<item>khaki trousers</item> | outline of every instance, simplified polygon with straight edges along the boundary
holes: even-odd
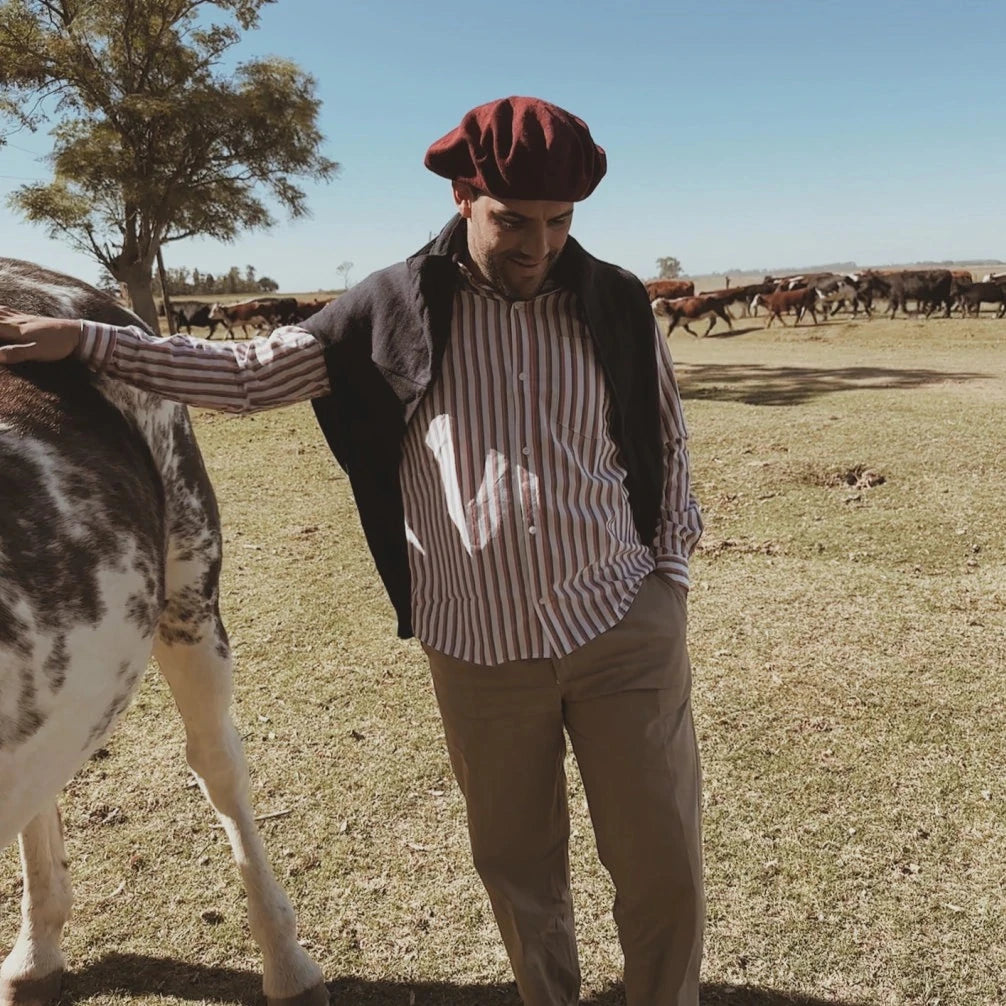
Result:
[[[629,611],[619,624],[566,657],[512,662],[491,667],[466,663],[427,649],[453,770],[465,797],[473,859],[490,899],[525,1006],[577,1006],[580,980],[570,888],[564,727],[569,736],[582,778],[601,862],[611,874],[616,893],[613,911],[624,956],[627,1006],[697,1006],[704,917],[700,816],[700,770],[690,704],[691,675],[686,645],[686,591],[656,573],[645,578]]]

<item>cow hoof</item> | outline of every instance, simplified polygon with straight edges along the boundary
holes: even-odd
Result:
[[[292,997],[277,998],[273,997],[267,997],[267,1006],[329,1006],[331,1000],[325,983],[319,984]]]
[[[0,982],[0,1006],[50,1006],[59,997],[63,974],[62,970],[58,970],[43,978],[6,981]]]

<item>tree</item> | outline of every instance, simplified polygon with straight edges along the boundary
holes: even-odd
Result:
[[[353,267],[354,263],[350,261],[344,261],[336,268],[336,272],[343,276],[344,290],[349,290],[349,273]]]
[[[119,283],[108,273],[107,269],[102,268],[99,273],[99,277],[95,285],[101,291],[112,297],[119,297],[121,292]]]
[[[21,186],[10,202],[29,219],[91,255],[127,288],[135,311],[155,327],[157,315],[152,293],[152,270],[159,246],[195,235],[231,242],[242,231],[275,223],[263,194],[295,218],[307,214],[305,192],[292,181],[295,176],[329,180],[339,166],[321,154],[314,79],[289,60],[272,58],[245,61],[228,76],[219,69],[225,53],[239,41],[241,31],[256,27],[264,0],[4,0],[0,5],[0,114],[32,130],[51,116],[53,181]]]
[[[663,279],[670,279],[677,278],[681,272],[681,263],[676,257],[661,257],[656,260],[658,271],[658,278]]]

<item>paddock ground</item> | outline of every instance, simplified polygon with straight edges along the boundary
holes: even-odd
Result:
[[[704,764],[706,873],[709,910],[703,1002],[714,1005],[987,1006],[1006,1000],[1006,738],[1003,408],[1006,401],[1006,327],[987,318],[845,322],[762,330],[762,319],[741,319],[701,340],[675,330],[670,339],[690,428],[695,488],[708,526],[696,558],[690,611],[695,713]],[[395,638],[392,615],[366,554],[347,486],[305,405],[243,419],[198,411],[195,426],[219,495],[225,530],[224,611],[237,658],[235,714],[245,741],[259,814],[271,857],[299,912],[301,937],[325,970],[337,1003],[468,1006],[518,1003],[488,905],[470,866],[462,807],[450,774],[421,651]],[[62,802],[77,903],[64,943],[69,965],[64,1003],[258,1003],[258,959],[244,920],[244,902],[223,836],[184,767],[182,732],[165,685],[153,669],[115,736],[70,784]],[[580,782],[571,761],[573,874],[586,1003],[618,1005],[620,956],[610,912],[612,890],[596,858]],[[0,857],[0,946],[14,940],[20,886],[15,850]]]

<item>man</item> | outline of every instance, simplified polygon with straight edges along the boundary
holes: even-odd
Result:
[[[575,203],[589,196],[606,171],[606,156],[580,118],[537,98],[511,97],[479,106],[427,150],[425,166],[450,180],[458,213],[435,240],[406,261],[374,274],[307,321],[246,343],[212,343],[183,336],[157,340],[135,329],[23,317],[0,309],[0,340],[24,344],[0,349],[0,363],[78,354],[93,368],[189,404],[244,412],[309,399],[331,448],[349,476],[369,546],[397,613],[399,636],[418,636],[429,659],[453,768],[466,801],[474,862],[489,895],[526,1006],[576,1006],[580,984],[569,877],[564,730],[570,738],[584,784],[600,856],[616,886],[614,913],[625,958],[625,988],[629,1006],[696,1006],[704,915],[699,812],[699,765],[690,705],[690,669],[685,642],[688,559],[702,531],[701,516],[690,491],[685,426],[670,357],[639,279],[588,254],[568,235]]]

